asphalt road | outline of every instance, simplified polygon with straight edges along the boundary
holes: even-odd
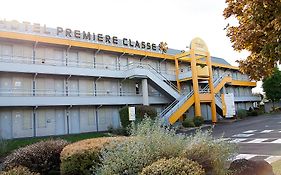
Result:
[[[272,115],[266,115],[255,117],[251,117],[244,120],[233,122],[226,122],[217,124],[213,129],[213,136],[216,138],[222,137],[231,142],[238,144],[239,152],[238,156],[235,158],[242,158],[259,160],[262,159],[267,161],[270,163],[281,159],[281,114],[276,114]]]

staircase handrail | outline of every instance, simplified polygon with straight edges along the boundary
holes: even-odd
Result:
[[[216,86],[225,76],[225,74],[228,74],[226,72],[219,77],[213,81],[214,86]],[[207,92],[208,87],[209,89],[209,84],[208,84],[201,90],[199,91],[206,92]]]
[[[166,113],[167,114],[170,111],[175,107],[177,106],[177,108],[175,109],[177,109],[188,99],[194,94],[194,91],[193,90],[191,91],[187,94],[186,95],[182,95],[179,99],[176,100],[163,110],[159,115],[160,117],[164,117]]]
[[[176,86],[163,75],[152,66],[150,64],[144,63],[146,64],[140,63],[130,63],[129,65],[128,63],[127,69],[124,70],[130,70],[134,68],[143,68],[147,70],[148,70],[155,75],[160,79],[170,86],[171,88],[177,92],[178,92],[178,90]]]

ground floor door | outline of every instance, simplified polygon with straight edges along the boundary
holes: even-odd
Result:
[[[61,135],[66,134],[65,129],[65,111],[62,109],[56,109],[55,111],[56,123],[55,127],[56,131],[56,135]]]
[[[4,111],[0,113],[0,137],[5,138],[3,139],[8,139],[12,138],[12,122],[11,113],[7,111]]]
[[[80,123],[79,114],[79,110],[77,109],[72,109],[70,110],[69,119],[69,133],[71,134],[75,133],[79,133],[80,131]]]

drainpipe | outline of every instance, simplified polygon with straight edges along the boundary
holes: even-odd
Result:
[[[102,106],[103,105],[98,105],[100,106],[96,107],[96,112],[95,110],[96,114],[96,123],[97,133],[99,131],[98,122],[98,108],[99,110]]]
[[[69,110],[73,107],[72,106],[71,104],[67,109],[66,111],[66,115],[67,123],[66,121],[67,127],[67,133],[68,135],[70,130],[69,127],[69,112],[70,114]]]
[[[33,109],[33,137],[36,137],[36,131],[37,133],[36,126],[36,111],[38,107],[39,106],[35,106]]]
[[[96,68],[96,56],[100,51],[100,49],[99,49],[95,52],[94,53],[94,68]]]

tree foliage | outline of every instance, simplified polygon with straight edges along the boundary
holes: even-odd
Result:
[[[273,75],[269,77],[264,79],[263,82],[263,88],[266,94],[266,97],[272,101],[272,102],[276,102],[280,100],[281,98],[281,71],[279,71],[277,67],[276,69],[275,67]]]
[[[246,60],[238,60],[239,66],[241,71],[249,75],[251,79],[259,80],[263,78],[271,75],[273,71],[275,66],[281,59],[281,0],[226,0],[227,6],[224,11],[224,15],[225,19],[233,17],[238,20],[238,26],[231,26],[229,25],[226,27],[227,31],[227,35],[230,39],[233,44],[233,48],[238,51],[246,50],[251,53]]]

